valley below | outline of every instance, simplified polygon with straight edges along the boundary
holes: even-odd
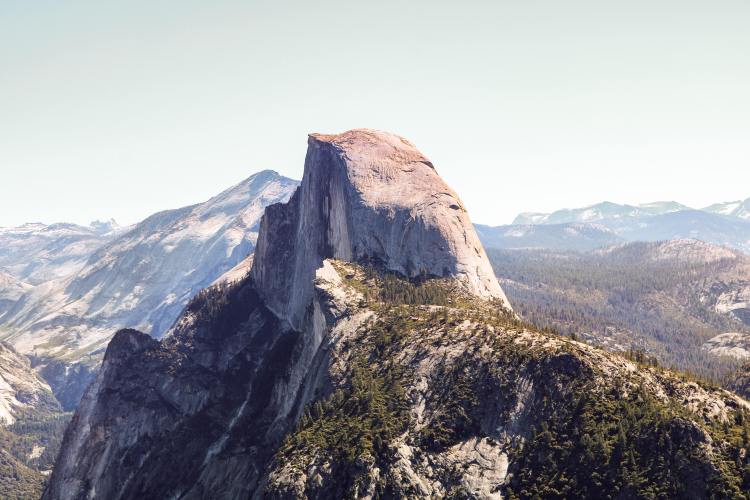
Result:
[[[743,348],[750,337],[747,303],[741,299],[750,285],[750,258],[743,253],[695,240],[675,240],[655,243],[634,243],[586,252],[565,252],[545,250],[488,250],[491,262],[516,311],[527,320],[543,328],[548,328],[615,352],[642,351],[663,365],[691,373],[716,383],[725,382],[745,359]]]

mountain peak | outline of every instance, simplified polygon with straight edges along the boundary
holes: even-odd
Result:
[[[366,129],[358,129],[339,134],[310,134],[302,183],[288,203],[269,206],[262,220],[252,275],[269,308],[296,326],[300,325],[311,296],[315,271],[327,257],[356,262],[369,262],[411,278],[422,275],[455,277],[468,292],[486,299],[497,299],[509,308],[462,202],[438,175],[431,162],[407,140],[390,133]]]
[[[728,202],[716,203],[702,209],[705,211],[727,216],[738,217],[743,219],[750,220],[750,198],[743,200],[739,200]]]
[[[292,180],[285,177],[275,170],[271,169],[264,169],[253,174],[248,177],[239,184],[245,184],[255,182],[285,181],[288,181]]]
[[[545,224],[562,224],[574,222],[593,222],[611,219],[623,219],[635,217],[658,215],[692,209],[675,201],[659,201],[640,204],[636,206],[627,204],[620,204],[608,201],[604,201],[599,203],[579,208],[562,209],[550,213],[534,212],[524,212],[519,214],[511,224],[518,225]]]
[[[404,138],[388,132],[371,129],[354,129],[340,134],[327,134],[313,133],[309,135],[308,145],[323,144],[329,144],[341,151],[345,151],[352,158],[359,156],[359,159],[368,158],[401,162],[422,162],[431,167],[433,166],[412,143]]]
[[[106,234],[121,229],[121,226],[116,222],[114,218],[109,218],[111,219],[105,221],[97,220],[92,221],[89,226],[95,233],[100,234]]]

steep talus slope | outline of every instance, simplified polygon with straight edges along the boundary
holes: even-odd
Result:
[[[748,403],[725,391],[700,386],[573,341],[534,330],[518,321],[492,277],[488,262],[461,205],[412,145],[396,136],[374,131],[353,131],[339,136],[311,136],[302,184],[287,204],[268,207],[261,226],[257,252],[249,276],[204,290],[193,299],[169,336],[159,341],[131,329],[118,332],[108,346],[101,371],[87,391],[71,423],[44,498],[301,498],[451,496],[462,498],[549,495],[601,497],[601,491],[637,491],[702,498],[711,492],[742,497],[750,482],[742,470],[747,464]]]
[[[10,346],[0,341],[0,425],[9,425],[14,423],[25,410],[38,410],[42,412],[50,412],[59,411],[59,406],[51,392],[47,383],[38,376],[31,368],[29,361],[18,353]]]
[[[261,216],[266,205],[287,200],[298,183],[271,171],[262,171],[203,203],[153,215],[93,253],[83,268],[69,278],[39,285],[18,299],[3,317],[4,331],[2,338],[33,359],[37,368],[47,379],[66,408],[74,408],[100,361],[107,344],[118,327],[135,327],[158,338],[171,326],[189,299],[199,290],[209,285],[253,251]]]
[[[48,473],[57,454],[68,416],[63,413],[48,384],[35,373],[27,359],[15,351],[11,346],[0,342],[0,498],[37,498],[41,494],[44,481],[43,471]]]

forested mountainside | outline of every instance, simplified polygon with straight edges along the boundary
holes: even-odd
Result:
[[[750,361],[737,369],[732,375],[729,386],[733,391],[749,400],[750,398]]]
[[[95,479],[109,498],[182,495],[188,498],[231,498],[248,495],[270,498],[324,498],[358,496],[550,497],[600,498],[615,493],[691,498],[742,497],[750,484],[743,452],[748,446],[748,404],[719,389],[703,386],[662,369],[647,366],[523,324],[498,305],[461,294],[449,279],[417,283],[337,261],[324,265],[315,282],[320,299],[337,317],[316,358],[306,377],[309,402],[291,405],[296,418],[277,420],[265,410],[298,375],[294,362],[306,342],[301,333],[289,332],[274,340],[270,329],[279,327],[267,309],[246,307],[257,300],[249,280],[203,293],[189,309],[190,328],[159,344],[135,332],[123,331],[114,339],[105,361],[110,379],[103,379],[96,406],[80,411],[73,426],[106,425],[117,414],[129,414],[125,428],[154,432],[133,442],[124,435],[112,435],[118,452],[106,450],[105,443],[90,435],[72,463],[82,478],[103,462],[110,472]],[[84,484],[74,475],[58,484],[73,491]],[[252,471],[257,463],[265,463],[267,478],[259,481]],[[234,346],[234,357],[213,349],[217,342]],[[263,360],[250,355],[269,342],[274,344]],[[203,365],[211,358],[229,366],[217,372]],[[186,413],[176,422],[168,420],[170,406]],[[142,370],[158,377],[150,382],[132,377]],[[196,392],[186,392],[201,373],[205,377]],[[144,464],[129,469],[114,458],[122,451],[126,464]],[[52,490],[47,498],[67,497],[67,490]],[[248,369],[261,378],[240,381]],[[114,390],[116,382],[130,379],[126,386]],[[264,333],[251,331],[262,320]],[[65,445],[77,446],[70,435]]]
[[[727,345],[717,350],[709,341],[730,331],[738,334],[735,340],[750,332],[750,310],[745,296],[750,294],[750,258],[740,252],[690,239],[656,243],[634,243],[593,252],[507,251],[488,249],[491,262],[517,313],[536,325],[553,329],[567,335],[576,334],[579,338],[615,351],[643,350],[667,366],[673,366],[716,380],[722,380],[739,362]]]
[[[233,284],[221,284],[199,294],[186,309],[170,336],[159,341],[133,330],[120,330],[109,345],[99,374],[86,393],[69,428],[44,498],[244,498],[437,497],[478,498],[649,496],[749,498],[750,404],[731,393],[522,323],[508,305],[459,198],[439,178],[432,164],[406,140],[384,132],[357,130],[338,135],[310,135],[303,182],[288,203],[270,206],[265,213],[250,274]]]
[[[28,360],[8,345],[0,342],[0,499],[31,499],[40,497],[46,480],[45,474],[49,474],[60,447],[65,428],[71,416],[63,412],[47,383],[33,371]]]
[[[119,233],[91,252],[77,270],[66,277],[31,286],[8,279],[7,290],[13,290],[12,300],[4,301],[0,288],[0,307],[5,304],[5,313],[0,312],[0,337],[31,358],[37,371],[50,383],[55,394],[66,409],[71,410],[77,405],[83,391],[95,374],[107,344],[118,328],[136,327],[157,337],[162,336],[173,323],[190,298],[245,258],[254,248],[260,219],[266,205],[287,200],[298,183],[271,171],[261,171],[203,203],[155,214],[125,231]]]

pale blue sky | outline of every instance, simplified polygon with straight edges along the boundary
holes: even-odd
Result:
[[[605,200],[634,203],[672,198],[695,207],[750,195],[750,1],[419,1],[261,2],[0,0],[0,227],[31,221],[88,223],[91,219],[112,217],[129,224],[153,212],[201,201],[265,167],[300,179],[308,132],[338,132],[359,126],[398,132],[416,144],[464,199],[475,222],[507,224],[517,212],[579,206]]]

